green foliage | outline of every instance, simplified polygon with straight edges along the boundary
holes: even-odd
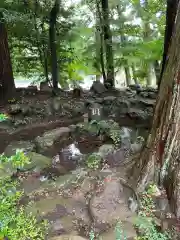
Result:
[[[77,127],[79,127],[84,130],[97,135],[105,135],[109,137],[109,138],[113,140],[114,144],[118,146],[120,144],[121,138],[120,136],[121,130],[118,124],[113,120],[103,120],[99,121],[93,120],[89,123],[77,124]]]
[[[30,162],[30,160],[28,156],[24,153],[23,149],[16,149],[16,153],[10,157],[6,157],[4,154],[4,153],[0,155],[0,162],[3,163],[11,163],[14,168],[24,168],[22,167],[26,164],[29,164]]]
[[[95,170],[99,168],[102,158],[101,160],[101,156],[96,153],[93,153],[91,154],[87,157],[86,162],[88,168],[93,169]]]
[[[39,224],[35,217],[31,214],[27,214],[24,209],[23,207],[18,208],[18,203],[23,194],[23,192],[17,191],[18,183],[16,182],[12,182],[12,180],[8,178],[5,179],[1,180],[0,181],[0,206],[1,204],[0,213],[0,237],[5,237],[5,236],[12,240],[23,239],[21,240],[31,239],[35,239],[44,240],[46,233],[47,226],[48,228],[47,222],[40,222]]]
[[[164,232],[164,233],[158,231],[156,225],[154,221],[154,214],[153,212],[155,208],[154,202],[152,198],[152,194],[154,193],[156,186],[153,184],[151,184],[147,190],[147,191],[143,193],[141,197],[140,208],[137,219],[136,220],[136,224],[135,224],[141,233],[140,237],[139,235],[137,239],[138,240],[171,240],[170,235],[168,232]]]
[[[147,71],[142,65],[152,63],[156,60],[160,61],[162,57],[164,35],[165,17],[165,10],[166,4],[165,0],[148,1],[148,7],[142,2],[138,0],[123,1],[109,0],[111,30],[113,37],[113,42],[115,69],[117,72],[122,67],[129,67],[134,66],[138,80],[143,82],[147,75]],[[60,10],[56,27],[56,34],[57,50],[60,78],[60,83],[63,87],[70,83],[74,85],[79,84],[82,79],[82,75],[88,75],[95,74],[101,76],[100,57],[100,42],[99,37],[100,33],[97,29],[101,30],[103,27],[97,16],[96,1],[85,1],[75,2],[70,5],[64,0],[61,3]],[[2,12],[7,25],[9,44],[15,77],[38,78],[39,81],[46,79],[45,72],[46,67],[50,77],[51,67],[49,41],[49,17],[51,9],[55,0],[30,1],[8,0],[2,0],[0,3],[0,11]],[[119,11],[117,9],[118,5]]]
[[[6,114],[2,113],[0,113],[0,122],[2,122],[8,119],[9,118]]]
[[[121,140],[120,135],[120,129],[119,124],[112,120],[101,120],[103,121],[95,122],[97,121],[93,121],[89,124],[96,124],[97,126],[98,132],[101,134],[105,134],[112,139],[115,145],[119,145]]]
[[[170,237],[168,233],[167,232],[163,233],[159,232],[158,231],[155,224],[154,225],[153,219],[145,217],[138,217],[138,219],[136,223],[136,225],[143,234],[136,239],[139,240],[170,240]]]
[[[123,226],[121,222],[119,221],[118,221],[115,228],[116,238],[116,240],[127,240],[127,238],[123,230]]]

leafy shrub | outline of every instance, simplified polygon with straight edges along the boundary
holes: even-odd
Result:
[[[18,183],[17,181],[14,181],[10,178],[6,178],[4,179],[0,179],[0,237],[4,238],[6,236],[11,240],[15,240],[19,239],[23,240],[30,239],[44,240],[47,226],[48,226],[47,222],[42,222],[40,224],[32,214],[27,214],[23,207],[18,207],[19,200],[23,195],[23,191],[17,191]],[[5,162],[3,163],[11,162],[14,167],[22,167],[29,162],[28,156],[24,153],[22,149],[17,149],[16,154],[8,158],[3,154],[0,155],[0,162]]]
[[[157,187],[155,186],[157,185],[151,184],[147,190],[147,191],[142,194],[141,198],[139,215],[136,221],[136,222],[135,226],[138,228],[141,233],[141,236],[139,236],[138,235],[137,240],[169,240],[171,239],[169,233],[167,232],[162,233],[158,231],[156,225],[154,221],[154,211],[155,207],[154,202],[152,198],[152,194],[156,191]]]
[[[91,133],[95,133],[97,135],[105,134],[106,135],[112,139],[115,145],[119,145],[121,140],[120,133],[120,129],[119,124],[112,120],[105,120],[99,121],[93,120],[89,123],[78,124],[77,127],[81,128],[82,129]]]
[[[98,169],[101,162],[101,156],[96,153],[93,153],[89,155],[86,161],[86,163],[88,167],[88,168],[96,170],[97,169]]]
[[[0,113],[0,122],[2,122],[8,119],[8,116],[6,114],[2,113]]]
[[[19,239],[23,240],[30,239],[35,239],[44,240],[46,231],[47,226],[48,228],[47,222],[44,222],[38,223],[35,217],[31,214],[27,214],[24,209],[23,207],[18,208],[17,206],[19,201],[23,194],[24,193],[16,190],[18,185],[18,183],[16,182],[12,182],[10,178],[5,178],[7,179],[0,180],[0,233],[0,237],[7,237],[11,240],[15,240]]]
[[[10,157],[6,157],[4,153],[0,155],[0,162],[4,163],[8,163],[8,162],[12,163],[12,166],[16,168],[24,168],[22,167],[26,164],[29,164],[30,162],[30,160],[28,156],[24,153],[23,149],[16,149],[16,151],[15,155],[13,155]]]

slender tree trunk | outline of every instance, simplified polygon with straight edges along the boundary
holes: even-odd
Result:
[[[97,18],[98,22],[97,23],[96,29],[97,33],[99,30],[100,43],[100,47],[99,51],[100,57],[99,55],[100,59],[99,57],[101,68],[102,75],[103,77],[103,81],[105,85],[106,81],[106,76],[104,60],[104,46],[103,29],[102,12],[100,6],[100,1],[98,0],[96,0],[96,6],[97,14]],[[99,21],[99,26],[98,24]]]
[[[171,39],[174,25],[177,9],[177,8],[179,1],[180,0],[167,0],[166,20],[165,36],[164,39],[164,50],[162,64],[161,72],[160,77],[158,81],[158,88],[159,88],[162,77],[164,70],[166,64],[167,58],[168,49],[170,44]]]
[[[49,82],[49,77],[48,74],[49,76],[48,72],[49,74],[48,67],[48,59],[47,52],[45,49],[44,56],[44,71],[45,77],[47,82]]]
[[[15,85],[13,75],[12,65],[11,61],[9,48],[8,43],[7,32],[5,24],[2,13],[0,13],[0,96],[1,94],[0,98],[1,100],[6,101],[14,96],[15,92]]]
[[[130,68],[128,67],[128,63],[127,59],[124,63],[124,68],[126,79],[126,83],[128,87],[131,83],[131,79]],[[117,11],[119,19],[121,22],[122,14],[123,10],[124,10],[126,9],[121,9],[121,7],[119,3],[117,6]],[[121,34],[121,42],[123,46],[126,44],[126,38],[125,36]],[[121,26],[120,30],[122,30],[121,28],[125,27],[124,26],[124,23],[121,23]]]
[[[108,88],[113,88],[115,83],[114,68],[113,47],[112,49],[112,35],[110,27],[109,18],[109,9],[108,0],[101,0],[102,9],[103,23],[104,40],[105,44],[106,56],[107,74],[107,76],[105,86]]]
[[[148,41],[147,42],[151,40],[151,30],[149,20],[149,14],[147,13],[149,8],[148,0],[144,0],[146,1],[143,1],[144,15],[142,15],[144,33],[143,35],[144,41]],[[144,64],[146,71],[146,82],[148,86],[151,86],[152,84],[152,63],[146,62]]]
[[[45,16],[42,21],[41,28],[43,37],[42,41],[43,57],[44,61],[43,66],[44,70],[44,74],[47,82],[50,82],[52,86],[52,82],[49,79],[49,67],[48,56],[49,44],[49,40],[48,42],[45,40],[46,32],[44,24],[45,24]]]
[[[136,76],[136,71],[134,65],[134,63],[131,67],[133,76],[134,83],[137,84],[138,84],[138,80]]]
[[[156,78],[156,83],[158,86],[158,82],[160,77],[160,71],[161,71],[159,62],[157,60],[154,62],[154,66]]]
[[[95,38],[96,50],[96,55],[94,65],[96,72],[96,81],[99,81],[101,76],[100,69],[100,28],[98,19],[96,18]]]
[[[103,32],[102,27],[103,29],[102,23],[102,19],[100,5],[100,1],[98,0],[96,0],[96,31],[95,35],[96,39],[96,61],[95,66],[97,70],[97,71],[102,73],[104,84],[106,81],[106,76],[104,62],[104,50],[103,46],[104,46]],[[100,80],[100,74],[96,74],[96,80]]]
[[[56,89],[58,88],[59,77],[59,73],[57,57],[56,35],[56,22],[59,11],[60,5],[60,0],[55,0],[55,3],[52,9],[51,10],[50,15],[50,19],[49,36],[50,45],[51,57],[51,66],[52,76],[53,88]]]
[[[180,163],[179,159],[180,147],[180,72],[180,5],[179,3],[175,27],[168,53],[169,58],[164,70],[158,95],[151,132],[138,164],[136,161],[136,166],[132,169],[133,181],[137,183],[137,187],[139,191],[143,191],[145,187],[150,181],[154,181],[160,184],[163,183],[165,185],[172,209],[176,213],[177,217],[180,217]]]
[[[126,82],[127,86],[131,85],[131,79],[130,70],[128,66],[124,66],[124,69],[126,78]]]
[[[147,66],[147,86],[155,86],[156,84],[156,77],[155,73],[154,64],[152,63],[148,63]]]

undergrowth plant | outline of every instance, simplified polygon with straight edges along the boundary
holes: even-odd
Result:
[[[101,161],[101,156],[96,153],[93,153],[89,155],[86,160],[87,167],[94,170],[98,169],[100,165]]]
[[[16,102],[17,100],[14,98],[10,99],[8,101],[9,104],[12,104]]]
[[[1,113],[0,114],[0,122],[2,122],[8,119],[9,118],[7,114]]]
[[[22,197],[23,193],[22,191],[17,191],[18,183],[14,181],[12,182],[13,181],[9,178],[5,178],[7,179],[0,180],[0,237],[3,239],[7,238],[11,240],[15,240],[19,239],[24,240],[30,239],[34,240],[36,239],[40,240],[44,240],[45,238],[46,233],[48,225],[46,221],[40,222],[37,221],[35,217],[31,214],[26,213],[24,208],[22,207],[18,207],[20,198]]]
[[[22,167],[26,164],[29,164],[30,162],[30,160],[28,156],[24,151],[23,149],[16,149],[16,153],[10,157],[5,156],[5,154],[4,153],[0,155],[0,162],[3,163],[11,163],[14,168],[24,168]]]
[[[77,126],[86,131],[95,133],[97,135],[103,135],[103,134],[107,136],[112,139],[115,145],[119,145],[121,141],[121,131],[119,125],[113,120],[105,120],[99,121],[93,120],[89,123],[78,124]]]
[[[151,184],[147,190],[141,196],[140,204],[140,208],[137,219],[136,220],[135,226],[138,228],[140,233],[141,233],[140,236],[137,237],[136,240],[169,240],[171,239],[170,235],[167,231],[163,232],[159,232],[157,229],[157,227],[154,220],[154,212],[155,206],[154,202],[152,198],[152,194],[156,191],[157,188],[156,185]]]

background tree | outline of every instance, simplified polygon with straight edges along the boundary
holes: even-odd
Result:
[[[8,43],[7,33],[5,23],[4,18],[2,13],[0,13],[0,89],[1,99],[3,100],[7,100],[12,98],[14,94],[15,87],[12,69],[11,60]]]
[[[127,84],[133,83],[132,79],[145,85],[154,82],[156,77],[158,78],[160,70],[160,65],[162,58],[164,28],[165,22],[165,0],[148,0],[146,5],[143,5],[142,1],[136,0],[129,1],[125,0],[121,1],[113,0],[108,0],[108,16],[106,11],[102,11],[102,5],[100,0],[74,2],[71,5],[69,1],[62,0],[60,6],[55,28],[56,32],[56,45],[57,61],[52,57],[55,66],[60,85],[63,87],[72,83],[77,85],[85,75],[97,75],[99,80],[103,77],[105,81],[107,73],[113,64],[114,73],[109,79],[114,82],[113,77],[120,81],[122,77],[118,75],[125,72]],[[6,20],[9,39],[9,43],[12,60],[13,72],[16,79],[20,77],[24,79],[28,78],[39,81],[52,79],[51,71],[52,67],[49,33],[50,13],[55,3],[55,0],[35,0],[33,1],[27,0],[25,6],[23,1],[14,0],[13,2],[5,0],[0,1],[0,10],[3,11]],[[104,30],[108,29],[103,16],[108,17],[108,24],[110,31],[110,41],[104,41]],[[144,30],[146,24],[149,28],[150,36],[145,39]],[[109,68],[106,60],[109,55]],[[106,56],[106,49],[110,54]],[[113,48],[113,56],[111,55]]]
[[[109,7],[108,0],[102,0],[101,3],[102,7],[103,31],[105,48],[106,56],[106,65],[107,73],[105,85],[108,88],[110,88],[114,87],[114,60],[112,44],[113,44],[112,39],[112,35],[110,27],[109,16]]]

